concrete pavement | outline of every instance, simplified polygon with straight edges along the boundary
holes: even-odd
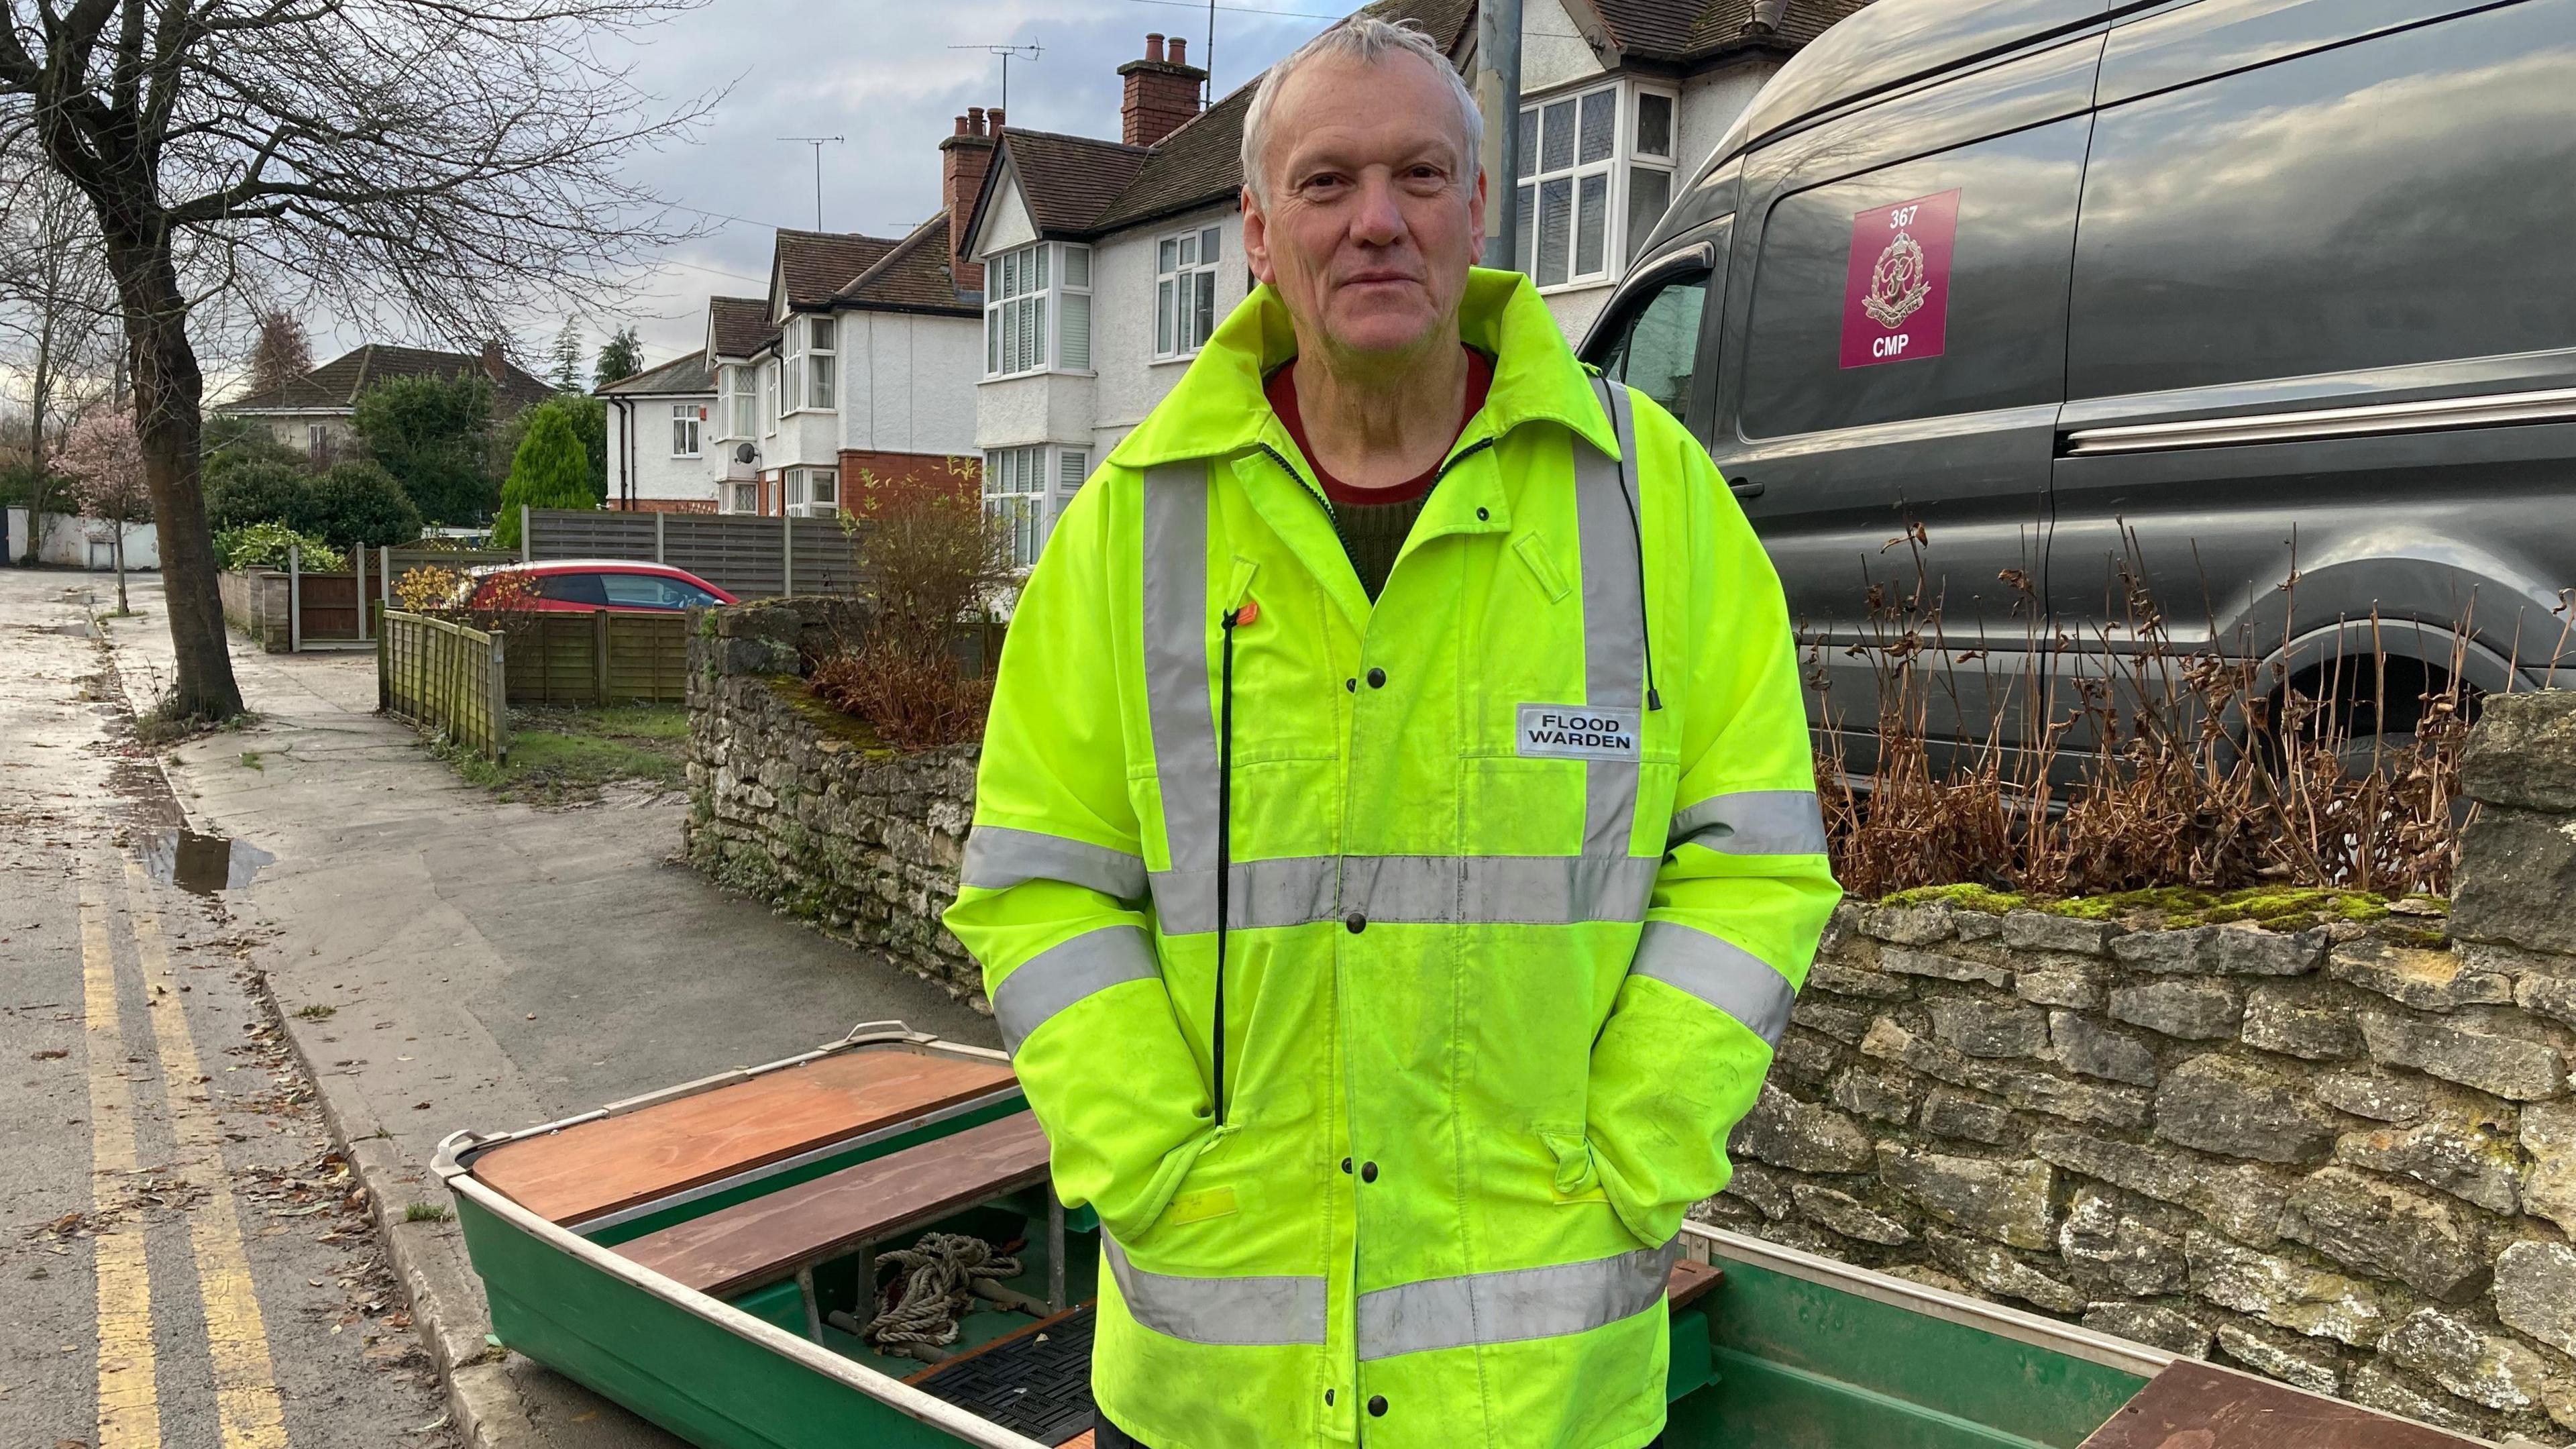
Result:
[[[438,1356],[456,1370],[454,1396],[481,1442],[578,1448],[675,1442],[524,1360],[479,1361],[485,1310],[451,1224],[399,1222],[407,1202],[444,1203],[427,1165],[439,1138],[458,1128],[503,1129],[561,1118],[628,1095],[811,1048],[863,1020],[894,1018],[946,1036],[997,1045],[993,1023],[933,986],[721,891],[673,860],[685,803],[674,795],[554,811],[496,802],[429,755],[410,728],[376,716],[372,655],[264,656],[235,641],[234,664],[259,724],[184,744],[165,765],[193,826],[274,857],[233,897],[232,910],[262,938],[253,957],[363,1174],[382,1183],[396,1258],[437,1327]],[[169,667],[154,588],[137,596],[151,620],[112,632],[130,691],[143,695]]]

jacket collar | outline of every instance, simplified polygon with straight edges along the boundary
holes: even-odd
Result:
[[[1296,356],[1297,344],[1286,307],[1273,288],[1262,284],[1224,320],[1174,389],[1110,454],[1108,463],[1135,470],[1192,459],[1226,456],[1258,445],[1275,417],[1261,386],[1265,374]],[[1524,275],[1471,267],[1460,309],[1461,341],[1495,357],[1495,374],[1483,411],[1468,431],[1500,439],[1524,422],[1545,421],[1562,424],[1606,454],[1616,454],[1615,432],[1549,309]]]

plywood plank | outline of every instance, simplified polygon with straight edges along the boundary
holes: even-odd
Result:
[[[864,1049],[492,1149],[474,1160],[475,1176],[550,1221],[571,1225],[991,1093],[1013,1080],[1007,1066],[964,1056]]]
[[[853,1251],[860,1243],[928,1222],[1044,1180],[1049,1162],[1046,1140],[1032,1113],[1019,1113],[829,1174],[627,1242],[614,1251],[679,1282],[721,1298],[782,1279],[799,1266]]]
[[[2105,1425],[2083,1441],[2081,1449],[2476,1449],[2479,1441],[2194,1360],[2178,1360],[2157,1376]]]

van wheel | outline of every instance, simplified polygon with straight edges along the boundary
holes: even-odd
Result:
[[[2344,658],[2313,666],[2297,674],[2267,702],[2267,717],[2276,723],[2260,736],[2275,767],[2285,762],[2285,739],[2296,738],[2306,747],[2332,750],[2349,778],[2389,769],[2418,745],[2425,722],[2455,710],[2468,722],[2474,722],[2482,696],[2473,686],[2455,686],[2450,672],[2411,657]]]

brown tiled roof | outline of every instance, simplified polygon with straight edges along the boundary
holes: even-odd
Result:
[[[486,375],[481,355],[378,344],[365,344],[302,374],[280,388],[236,398],[219,406],[218,411],[235,412],[292,409],[350,408],[367,388],[396,377]],[[504,417],[555,395],[554,386],[505,360],[502,377],[496,381],[496,410]]]
[[[716,296],[709,299],[713,351],[720,357],[747,357],[763,348],[774,338],[776,329],[770,320],[768,304],[764,299]]]
[[[602,396],[694,394],[715,392],[714,376],[702,349],[597,388]]]
[[[1041,235],[1086,235],[1153,156],[1151,149],[1091,138],[1006,128],[1000,145],[1010,164],[993,166],[990,176],[998,179],[1007,169],[1018,181],[1020,195]],[[989,179],[975,215],[980,219],[983,200],[995,194],[995,184]]]
[[[1246,116],[1260,81],[1257,77],[1170,133],[1153,150],[1152,156],[1094,224],[1094,231],[1105,232],[1152,218],[1200,207],[1235,196],[1242,184],[1240,150]]]
[[[790,306],[815,306],[829,301],[841,288],[879,261],[898,244],[895,240],[854,234],[782,229],[776,233],[772,278],[783,280],[786,300]]]
[[[1791,49],[1812,41],[1828,26],[1867,6],[1867,0],[1730,0],[1592,0],[1625,58],[1683,61],[1703,60],[1736,48]],[[1777,22],[1765,24],[1768,14],[1778,11]]]
[[[949,262],[949,216],[944,210],[910,234],[865,271],[846,283],[833,299],[833,305],[905,311],[926,311],[968,316],[980,314],[979,299],[975,294],[960,295]]]

